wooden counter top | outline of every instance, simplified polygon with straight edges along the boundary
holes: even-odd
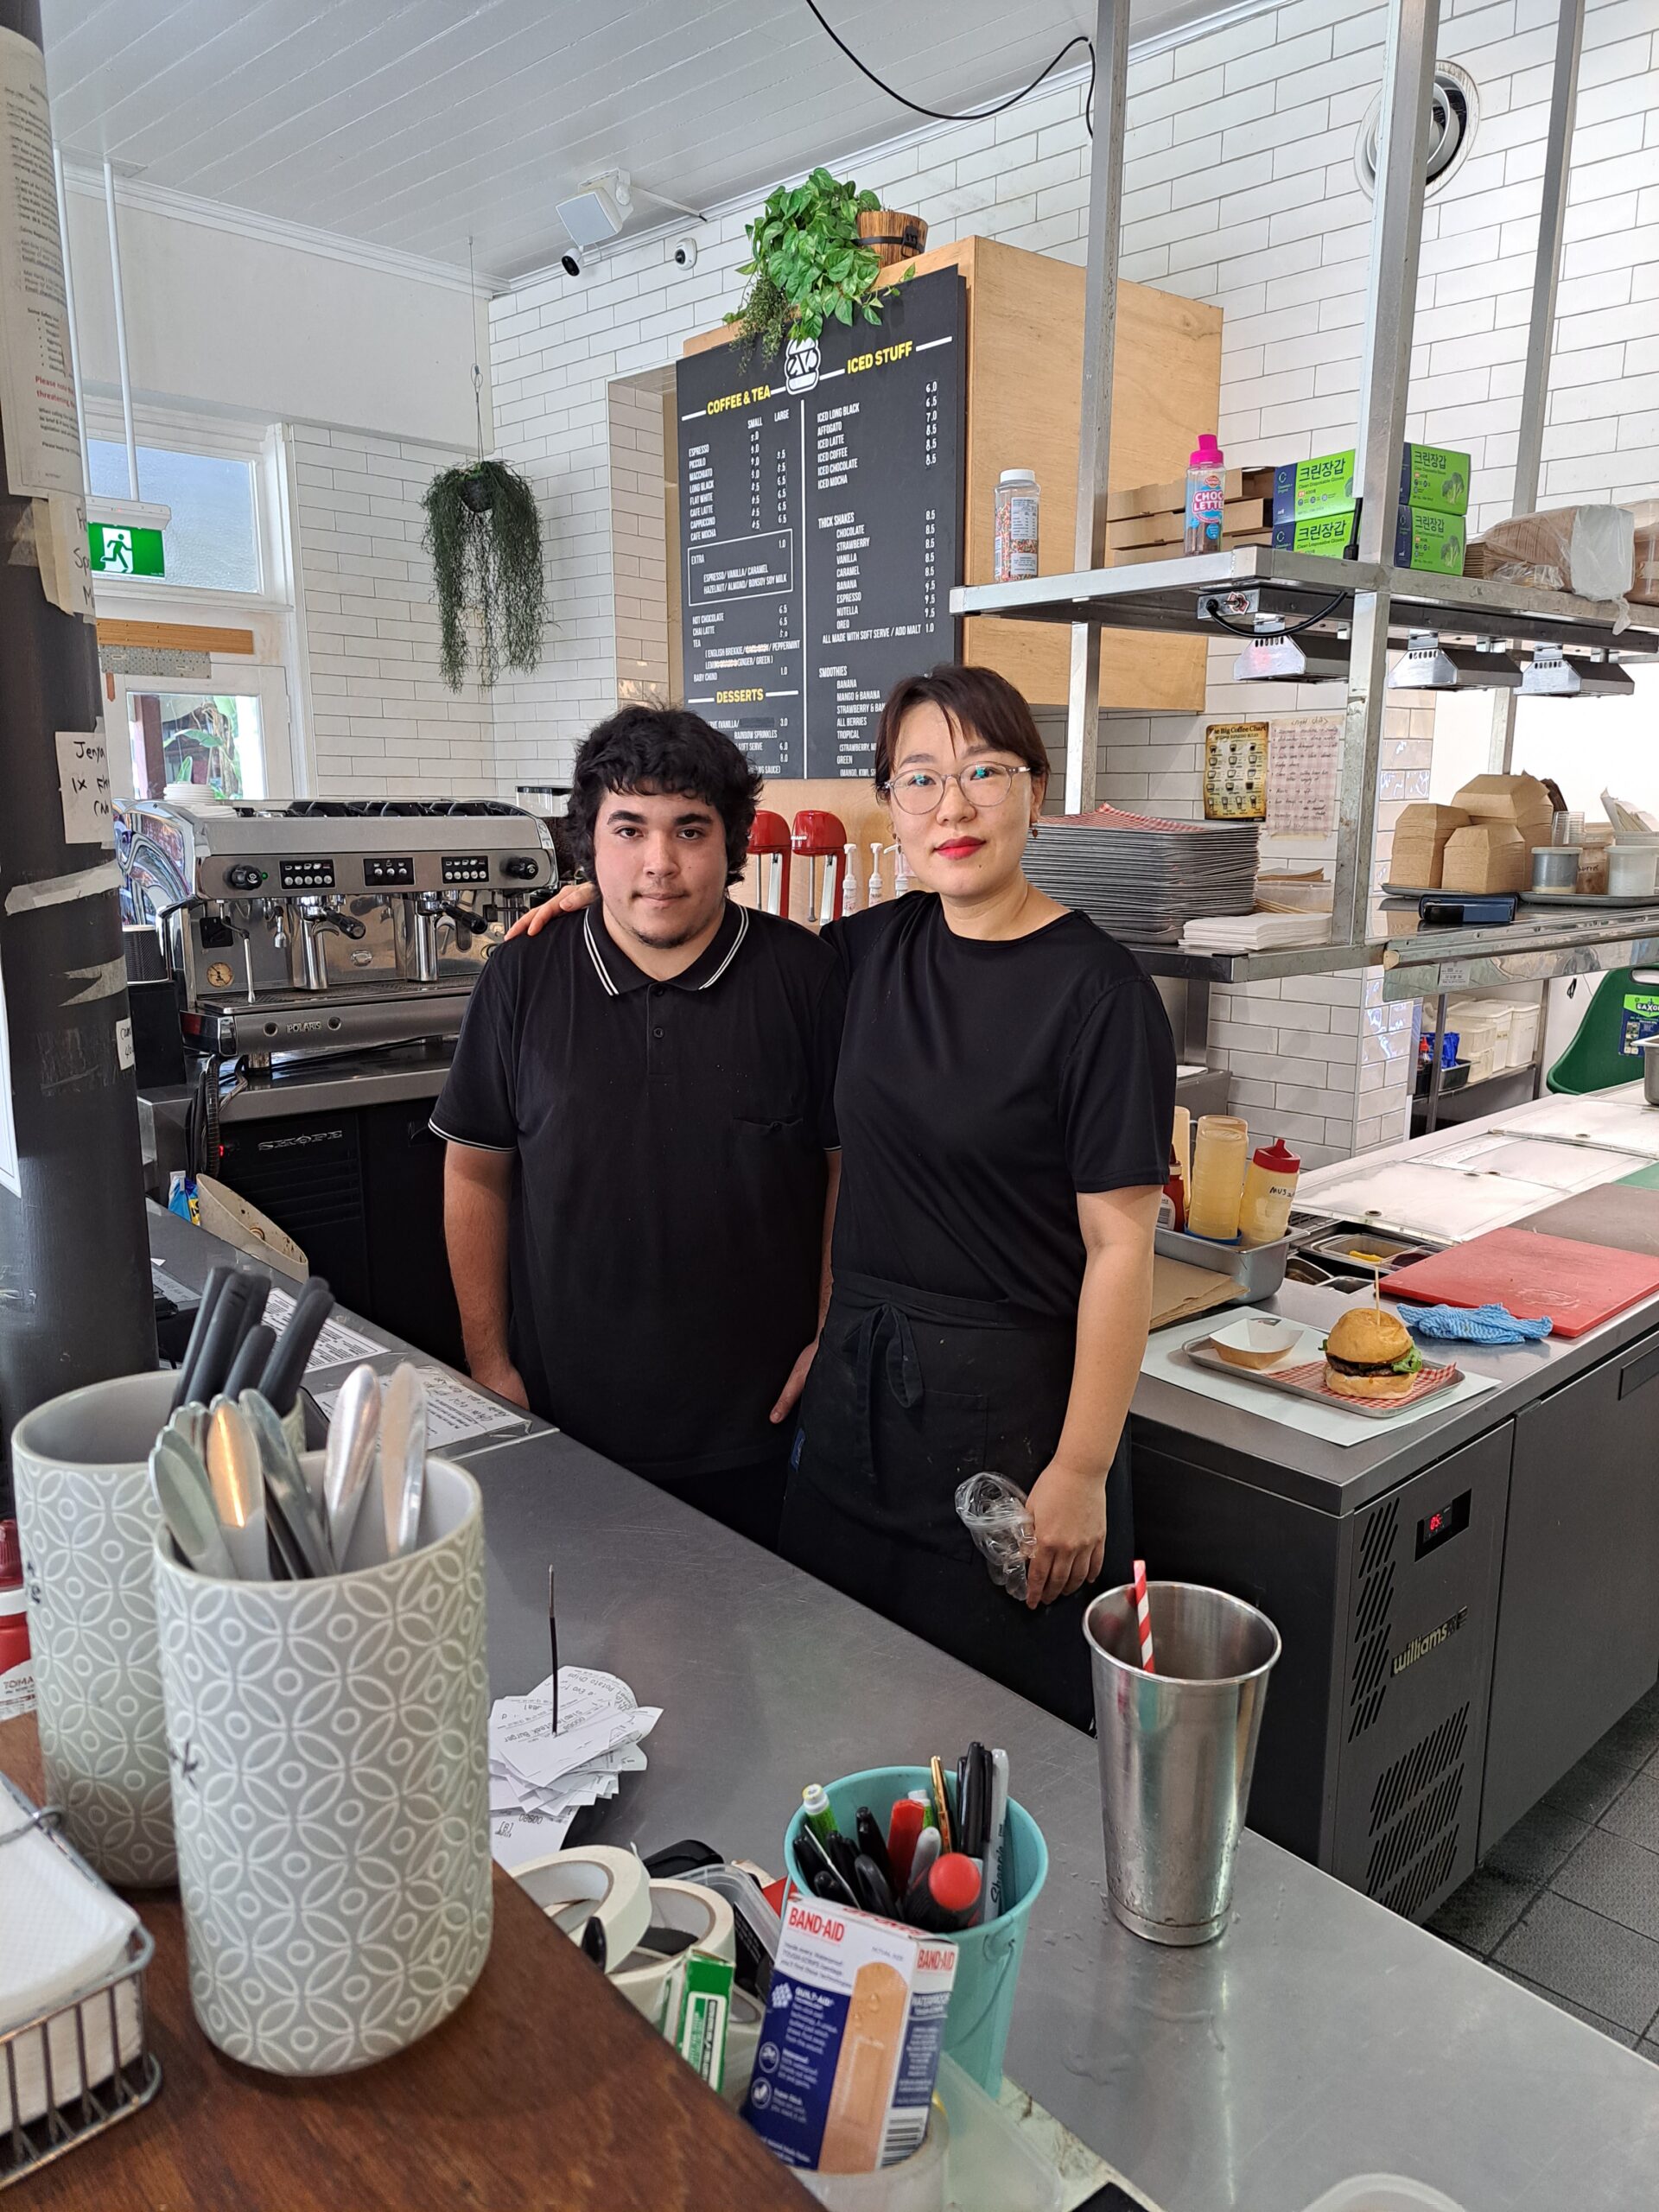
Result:
[[[809,2206],[811,2202],[759,2142],[499,1869],[496,1870],[494,1941],[479,1985],[449,2020],[397,2057],[348,2075],[300,2082],[259,2072],[224,2058],[196,2028],[189,2000],[181,1909],[176,1891],[137,1892],[132,1899],[156,1947],[146,1982],[151,2044],[163,2069],[162,2088],[149,2107],[20,2184],[18,2212],[372,2212],[372,2208],[549,2208],[549,2212],[747,2212]],[[43,1783],[33,1717],[0,1725],[0,1767],[39,1803]]]

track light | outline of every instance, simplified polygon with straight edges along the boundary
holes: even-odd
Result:
[[[1532,659],[1524,670],[1520,689],[1523,696],[1567,697],[1583,696],[1624,696],[1633,694],[1634,683],[1630,673],[1604,652],[1594,658],[1567,658],[1560,645],[1540,644],[1535,647]]]
[[[1349,674],[1349,654],[1329,641],[1304,632],[1307,642],[1286,633],[1277,617],[1256,616],[1256,634],[1236,658],[1233,671],[1234,680],[1243,682],[1278,681],[1311,683],[1346,680]]]
[[[1408,652],[1389,673],[1388,689],[1431,691],[1484,689],[1515,689],[1522,683],[1522,671],[1516,661],[1497,648],[1494,641],[1484,640],[1475,648],[1444,645],[1434,632],[1413,632],[1408,635]]]

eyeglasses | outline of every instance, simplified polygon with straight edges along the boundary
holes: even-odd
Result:
[[[886,793],[900,810],[915,814],[931,813],[942,804],[947,785],[955,782],[968,804],[980,810],[999,807],[1007,800],[1017,777],[1028,776],[1033,772],[1027,766],[1014,767],[1000,763],[975,763],[959,772],[913,771],[888,779]]]

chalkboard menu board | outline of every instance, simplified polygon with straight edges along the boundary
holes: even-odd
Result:
[[[902,676],[955,657],[959,648],[948,596],[960,573],[964,283],[949,268],[910,281],[885,295],[880,324],[829,325],[819,340],[793,340],[773,363],[740,368],[734,344],[681,360],[677,372],[683,555],[683,696],[686,703],[732,737],[768,778],[868,778],[873,764],[875,721],[887,690]]]

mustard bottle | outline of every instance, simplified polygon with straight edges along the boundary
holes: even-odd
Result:
[[[1287,1234],[1289,1213],[1300,1173],[1300,1158],[1290,1152],[1281,1138],[1275,1138],[1271,1145],[1256,1149],[1245,1173],[1239,1224],[1242,1242],[1245,1246],[1256,1246],[1277,1241]]]

